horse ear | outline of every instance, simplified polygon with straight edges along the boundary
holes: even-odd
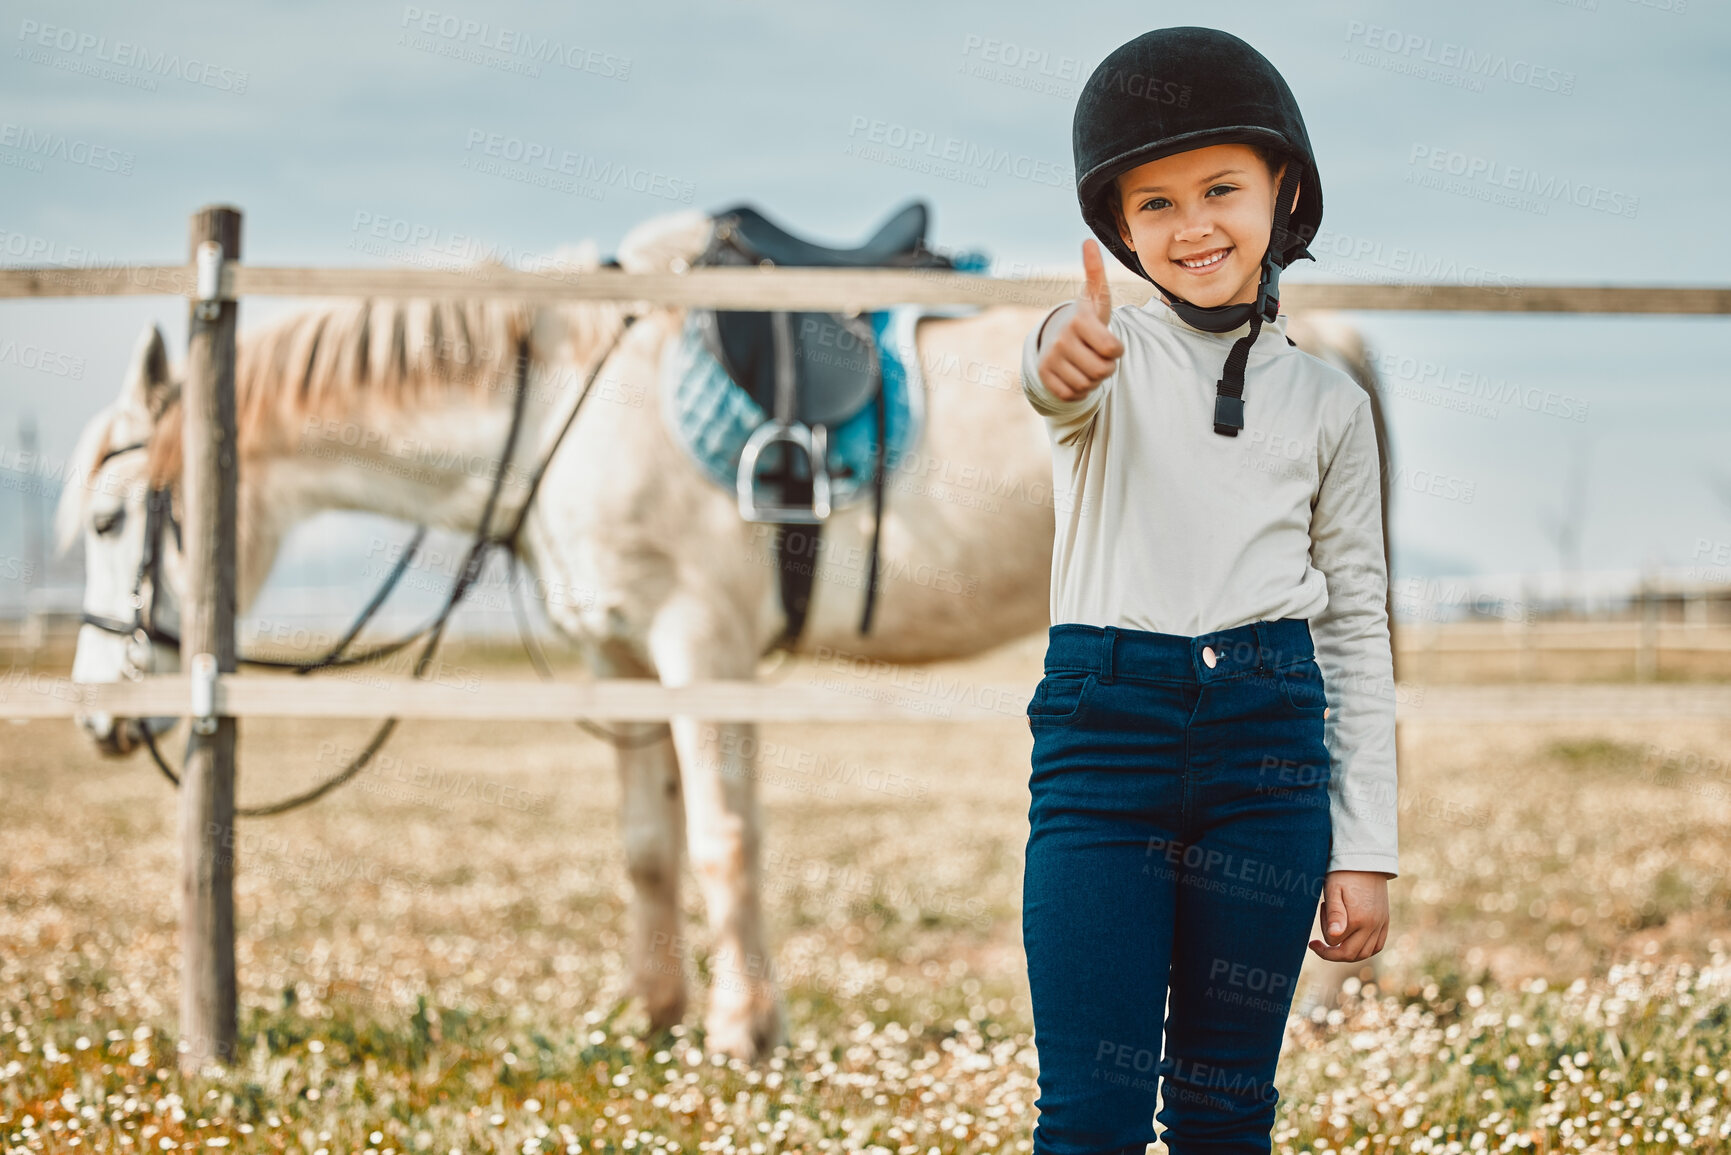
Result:
[[[124,407],[145,412],[153,418],[159,415],[178,392],[178,387],[172,379],[165,346],[160,328],[152,322],[141,333],[136,343],[121,393],[121,401]]]

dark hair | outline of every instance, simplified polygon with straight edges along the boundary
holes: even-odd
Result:
[[[1281,167],[1289,158],[1285,151],[1269,145],[1258,142],[1251,142],[1246,144],[1262,160],[1271,179],[1277,179]]]

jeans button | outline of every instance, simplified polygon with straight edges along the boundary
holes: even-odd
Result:
[[[1205,646],[1202,651],[1202,657],[1207,666],[1211,669],[1215,667],[1217,663],[1216,653],[1211,646]]]

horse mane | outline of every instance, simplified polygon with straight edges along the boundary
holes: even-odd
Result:
[[[237,338],[235,392],[237,444],[242,462],[286,450],[309,420],[387,414],[491,395],[504,402],[510,395],[520,343],[528,348],[532,367],[556,350],[538,347],[537,338],[569,341],[574,356],[585,361],[616,331],[628,303],[586,301],[539,307],[530,302],[490,299],[349,299],[324,303]],[[171,485],[180,478],[183,460],[181,407],[178,396],[156,417],[149,441],[149,475],[152,486]]]
[[[237,338],[235,356],[236,434],[241,461],[283,449],[309,419],[353,415],[362,409],[393,412],[484,393],[510,377],[520,340],[529,339],[535,310],[519,302],[429,299],[366,299],[325,302]],[[149,473],[152,485],[167,485],[179,479],[182,466],[182,411],[178,396],[156,418],[149,441]]]

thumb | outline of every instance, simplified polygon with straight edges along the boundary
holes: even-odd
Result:
[[[1111,314],[1110,292],[1098,243],[1090,238],[1083,244],[1083,260],[1085,276],[1084,295],[1099,321],[1103,324],[1109,323]]]
[[[1331,936],[1339,935],[1345,931],[1347,924],[1347,915],[1342,889],[1338,887],[1330,887],[1326,895],[1322,921],[1326,933]]]

